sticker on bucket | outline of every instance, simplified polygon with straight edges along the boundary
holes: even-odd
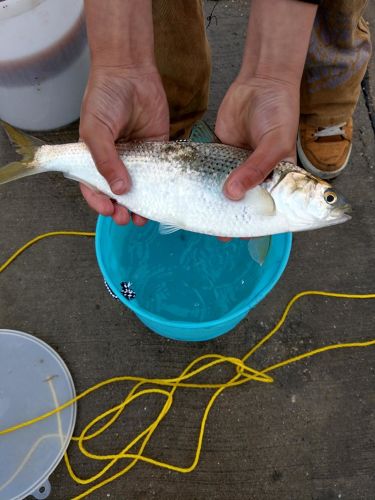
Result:
[[[120,285],[121,287],[121,294],[128,300],[132,300],[136,298],[136,294],[132,288],[132,283],[123,281]],[[112,290],[106,281],[104,281],[105,286],[108,292],[113,299],[118,300],[120,299],[117,296]]]
[[[121,282],[121,294],[128,300],[132,300],[136,298],[136,293],[132,290],[131,285],[132,287],[132,283],[128,282]]]

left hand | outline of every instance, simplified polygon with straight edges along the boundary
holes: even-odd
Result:
[[[98,66],[92,64],[88,83],[82,105],[80,129],[80,135],[89,148],[99,171],[106,178],[114,194],[122,194],[131,188],[131,180],[125,166],[119,157],[114,143],[119,137],[128,140],[167,140],[169,136],[169,111],[164,89],[157,68],[152,66],[135,68]],[[81,191],[87,202],[95,211],[107,216],[112,216],[117,224],[126,224],[130,222],[130,216],[128,210],[104,195],[96,192],[82,184]],[[143,225],[147,220],[133,213],[132,218],[135,225]]]

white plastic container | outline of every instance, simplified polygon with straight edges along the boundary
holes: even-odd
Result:
[[[89,51],[87,43],[83,7],[83,0],[0,0],[0,118],[16,127],[34,131],[55,129],[66,125],[78,119],[80,112],[80,107],[88,76],[89,66]]]

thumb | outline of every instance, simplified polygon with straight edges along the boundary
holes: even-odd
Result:
[[[292,148],[283,146],[283,142],[286,142],[279,132],[275,131],[269,133],[264,136],[257,147],[247,160],[234,170],[229,176],[224,185],[224,194],[229,198],[236,201],[242,199],[248,190],[261,183],[275,167],[280,161],[293,158],[295,162],[295,155]]]
[[[118,194],[122,194],[129,190],[131,186],[131,179],[123,163],[119,158],[112,133],[106,125],[96,120],[88,121],[87,119],[82,124],[80,128],[80,136],[89,148],[95,163],[98,170],[107,181],[113,193]]]

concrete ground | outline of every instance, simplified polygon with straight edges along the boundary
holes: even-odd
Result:
[[[196,344],[169,341],[152,333],[128,310],[112,300],[106,292],[95,258],[93,239],[57,238],[42,242],[33,247],[0,276],[0,327],[26,331],[46,341],[62,356],[71,371],[78,392],[106,378],[124,374],[155,377],[174,377],[196,356],[213,352],[240,357],[275,324],[288,300],[299,290],[318,289],[357,293],[375,292],[375,227],[374,223],[375,163],[374,131],[371,126],[371,100],[374,96],[375,75],[373,65],[365,87],[368,107],[362,94],[355,116],[355,134],[350,168],[334,183],[354,204],[353,220],[345,225],[295,236],[290,262],[280,282],[261,304],[233,331],[214,341]],[[375,499],[375,350],[369,348],[331,352],[276,371],[274,385],[253,383],[227,391],[219,397],[209,417],[200,463],[192,474],[181,474],[139,463],[129,474],[94,494],[91,498],[187,500],[219,499],[284,500]],[[57,175],[46,175],[30,178],[0,188],[0,263],[26,241],[40,233],[56,230],[94,230],[96,218],[81,198],[77,185]],[[285,326],[275,338],[256,355],[252,365],[260,367],[322,345],[375,338],[375,307],[372,301],[341,301],[333,299],[306,298],[294,308]],[[212,123],[221,98],[238,69],[246,24],[248,1],[223,0],[217,4],[209,31],[212,44],[214,68],[208,120]],[[184,467],[191,463],[197,437],[198,422],[209,396],[186,391],[177,399],[175,408],[149,444],[147,454]],[[120,389],[110,389],[80,404],[77,429],[100,411],[115,404],[121,396]],[[64,500],[83,492],[69,478],[62,463],[51,477],[53,491],[51,498]],[[161,402],[152,398],[128,411],[129,433],[144,422],[145,414],[154,415]],[[95,474],[96,464],[83,461],[72,445],[70,455],[75,468],[85,477]],[[5,138],[0,135],[0,165],[15,157]],[[100,449],[112,450],[126,431],[119,436],[110,435],[101,442]],[[372,3],[368,12],[370,22],[375,29],[375,9]],[[208,0],[208,13],[214,4]]]

